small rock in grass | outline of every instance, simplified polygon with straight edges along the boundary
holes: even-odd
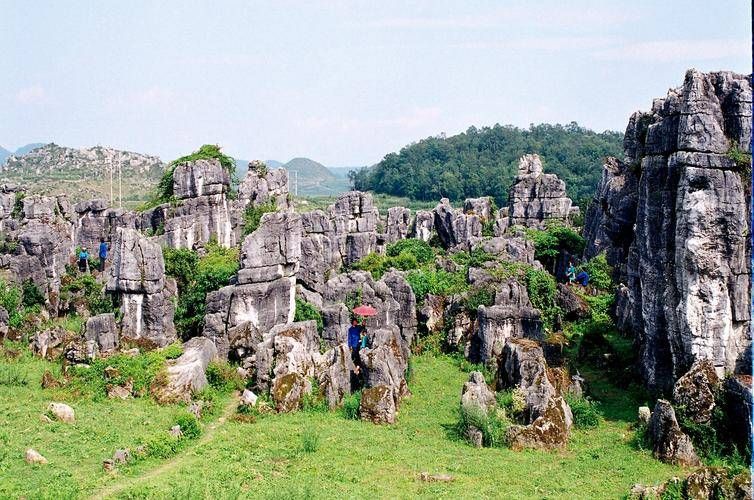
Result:
[[[49,370],[45,370],[42,377],[41,381],[41,385],[43,389],[51,388],[55,388],[60,385],[53,375]]]
[[[204,405],[204,401],[194,401],[188,406],[187,411],[192,414],[198,419],[202,418],[201,417],[202,411]]]
[[[111,472],[115,470],[115,464],[113,460],[111,459],[106,459],[104,460],[103,461],[103,469],[106,471]]]
[[[180,425],[175,425],[169,431],[172,436],[177,437],[181,437],[183,434]]]
[[[647,424],[649,421],[651,417],[651,411],[649,407],[645,406],[641,406],[638,410],[638,421],[643,424]]]
[[[25,461],[30,464],[47,464],[48,460],[43,456],[35,450],[30,448],[25,451]]]
[[[122,351],[123,354],[127,356],[134,357],[138,355],[139,355],[139,349],[136,347]]]
[[[252,406],[255,406],[258,398],[251,390],[245,389],[241,395],[240,402],[241,400],[241,404]]]
[[[239,366],[236,370],[238,375],[244,380],[248,378],[249,376],[249,370],[245,368]]]
[[[59,420],[66,423],[75,423],[75,414],[73,409],[69,405],[62,403],[58,403],[52,402],[48,407],[48,411],[50,412]]]
[[[420,475],[421,480],[427,482],[450,482],[454,480],[454,478],[447,474],[430,474],[427,472],[422,472]]]
[[[127,449],[117,449],[114,454],[112,461],[117,464],[124,464],[128,462],[131,457],[131,452]]]
[[[107,366],[104,370],[104,374],[107,379],[111,379],[115,378],[119,376],[119,371],[118,369],[111,366]]]

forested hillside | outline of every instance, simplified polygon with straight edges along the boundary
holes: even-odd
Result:
[[[622,156],[622,133],[609,131],[596,133],[573,122],[567,125],[534,124],[528,129],[498,125],[478,129],[472,126],[464,133],[449,137],[430,137],[404,147],[399,153],[389,153],[377,165],[349,174],[357,190],[367,190],[421,200],[437,200],[444,196],[453,200],[486,195],[494,196],[499,205],[506,202],[508,189],[516,174],[519,157],[527,153],[538,153],[543,160],[545,171],[555,173],[566,182],[570,197],[576,201],[592,195],[601,175],[601,166],[606,156]]]

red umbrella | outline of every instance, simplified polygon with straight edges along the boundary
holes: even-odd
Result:
[[[377,314],[377,310],[373,307],[368,305],[362,305],[354,308],[352,312],[356,315],[364,317],[374,316]]]

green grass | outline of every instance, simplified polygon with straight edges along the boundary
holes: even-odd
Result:
[[[628,421],[607,419],[594,429],[575,432],[567,451],[551,453],[538,451],[516,452],[502,448],[476,449],[453,436],[461,387],[468,375],[457,369],[457,363],[446,357],[417,356],[415,360],[415,381],[411,388],[413,395],[402,404],[396,426],[381,426],[345,419],[342,412],[271,415],[250,424],[231,422],[218,429],[213,440],[199,445],[188,454],[180,466],[122,492],[122,498],[171,495],[204,497],[253,496],[258,498],[309,497],[326,498],[444,496],[450,497],[557,498],[621,498],[634,482],[657,483],[678,473],[678,469],[655,461],[647,452],[635,450]],[[451,474],[456,480],[449,483],[424,483],[418,477],[422,471]],[[317,452],[305,452],[302,440],[302,432],[318,436]]]
[[[111,474],[102,470],[102,459],[110,457],[116,448],[131,447],[157,439],[187,413],[182,406],[159,406],[147,397],[121,401],[74,396],[68,389],[42,389],[38,382],[45,369],[60,369],[51,362],[34,359],[26,352],[17,362],[1,361],[28,372],[28,385],[0,387],[0,497],[77,498],[95,495],[105,488],[119,498],[170,497],[210,498],[215,497],[295,498],[386,497],[621,498],[634,482],[656,484],[680,472],[677,468],[660,463],[634,446],[630,425],[637,403],[618,390],[598,383],[599,395],[615,400],[602,408],[631,405],[625,416],[608,410],[596,428],[575,431],[567,449],[561,452],[513,451],[503,448],[474,449],[455,435],[460,391],[468,375],[452,357],[424,355],[413,357],[412,395],[401,405],[396,426],[380,426],[345,418],[343,411],[311,411],[261,417],[254,423],[243,423],[228,419],[218,424],[219,408],[231,401],[227,395],[216,395],[213,414],[203,419],[201,437],[185,444],[165,458],[143,457]],[[77,422],[72,425],[39,422],[50,401],[65,401],[75,409]],[[49,459],[47,466],[29,466],[22,460],[25,448],[33,447]],[[418,476],[422,472],[445,473],[455,477],[453,482],[423,483]]]

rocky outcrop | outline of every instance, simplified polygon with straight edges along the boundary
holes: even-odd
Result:
[[[114,239],[118,228],[125,228],[136,229],[138,225],[138,217],[132,212],[128,212],[119,208],[108,208],[108,203],[103,199],[94,199],[75,204],[73,210],[76,216],[74,227],[75,234],[74,239],[76,246],[88,249],[93,256],[98,256],[98,250],[102,237],[109,246]]]
[[[732,423],[731,428],[733,435],[733,440],[739,447],[742,450],[751,445],[754,423],[753,419],[754,413],[752,386],[752,375],[734,375],[725,379],[723,386],[725,402],[727,411],[726,416]]]
[[[495,365],[509,339],[523,338],[538,339],[542,338],[542,322],[539,311],[532,306],[525,287],[516,280],[512,279],[500,284],[495,293],[495,304],[489,307],[480,306],[477,311],[477,326],[470,344],[469,359],[473,362]]]
[[[386,229],[386,243],[392,243],[402,239],[406,239],[409,235],[411,227],[411,213],[410,209],[402,207],[390,207],[388,211]]]
[[[572,204],[571,199],[567,197],[565,183],[553,174],[544,174],[540,158],[536,153],[522,156],[519,162],[518,173],[514,183],[508,192],[510,224],[541,228],[548,221],[556,221],[567,222],[571,213]]]
[[[414,220],[414,229],[412,233],[413,237],[421,240],[427,242],[431,239],[434,229],[434,215],[431,211],[423,210],[418,210]]]
[[[242,246],[241,259],[241,268],[238,273],[237,284],[227,286],[208,294],[204,330],[203,334],[216,344],[220,357],[225,358],[231,350],[239,349],[238,356],[243,357],[253,354],[253,350],[260,337],[275,326],[292,322],[295,312],[295,284],[301,250],[302,223],[300,215],[290,212],[275,212],[263,214],[258,229],[246,237]]]
[[[342,264],[340,249],[335,234],[333,222],[324,211],[318,210],[301,214],[303,231],[301,242],[301,263],[298,282],[308,290],[320,293],[324,292],[324,283],[341,268]]]
[[[117,348],[119,344],[119,335],[114,314],[110,313],[106,313],[88,318],[86,322],[85,333],[85,341],[94,343],[98,353],[107,353],[114,352]]]
[[[264,335],[262,342],[256,348],[255,378],[257,391],[266,393],[273,389],[271,393],[274,402],[289,409],[299,406],[288,393],[297,384],[289,384],[282,381],[283,377],[293,373],[297,374],[306,379],[314,377],[316,368],[320,364],[319,341],[316,322],[311,320],[287,324],[277,325]],[[288,381],[292,380],[289,376]]]
[[[287,210],[291,208],[288,180],[288,173],[284,168],[274,169],[269,169],[263,162],[256,160],[249,163],[248,172],[239,186],[238,193],[238,205],[241,210],[245,209],[248,205],[257,206],[268,204],[274,204],[278,210]]]
[[[710,360],[705,359],[696,361],[688,371],[675,384],[673,391],[673,400],[676,405],[684,406],[686,414],[690,419],[699,424],[709,423],[712,418],[712,412],[716,405],[716,395],[720,388],[720,381]]]
[[[175,360],[169,360],[164,378],[158,375],[151,389],[152,395],[161,403],[175,402],[190,402],[193,393],[200,391],[208,385],[206,370],[209,363],[217,357],[217,351],[213,343],[206,338],[196,337],[183,344],[183,354]]]
[[[479,239],[482,235],[482,219],[480,215],[463,213],[465,211],[454,209],[447,198],[443,198],[440,202],[433,210],[434,219],[433,222],[433,228],[437,235],[441,244],[445,248],[452,248],[469,243],[470,240]]]
[[[325,352],[322,356],[321,366],[318,370],[318,380],[321,393],[327,401],[330,408],[334,408],[340,405],[346,395],[350,394],[352,390],[351,383],[351,374],[355,368],[352,359],[350,350],[346,344],[340,344]]]
[[[675,412],[669,401],[659,399],[653,411],[648,426],[648,434],[653,446],[653,455],[661,461],[677,465],[690,466],[697,466],[701,464],[690,439],[681,429],[677,421]]]
[[[638,169],[617,159],[609,157],[603,166],[602,176],[592,202],[587,210],[585,218],[584,237],[586,241],[584,256],[588,260],[602,252],[606,253],[607,262],[614,268],[616,280],[624,283],[626,279],[626,264],[629,247],[633,239],[633,228],[635,223],[639,181]]]
[[[377,246],[377,239],[376,232],[379,219],[379,213],[373,202],[371,194],[357,191],[351,191],[340,195],[333,205],[328,208],[328,212],[333,224],[335,241],[344,266],[348,266],[376,250]]]
[[[115,294],[119,302],[122,316],[120,337],[135,339],[145,339],[159,348],[171,343],[177,338],[173,321],[174,313],[173,297],[176,292],[174,280],[165,278],[164,262],[161,247],[133,229],[118,229],[113,246],[112,262],[106,287],[107,291]]]
[[[463,387],[461,397],[461,408],[463,412],[479,412],[486,414],[495,408],[496,402],[494,393],[488,388],[483,375],[479,372],[471,372],[468,380]],[[465,438],[473,445],[479,448],[483,446],[484,436],[482,430],[470,423],[465,430]]]
[[[649,387],[669,391],[675,381],[698,359],[711,359],[720,376],[724,371],[746,373],[751,371],[750,344],[750,235],[749,200],[745,190],[751,179],[742,175],[747,169],[727,156],[732,149],[750,150],[751,114],[751,84],[748,76],[729,72],[705,73],[689,70],[682,86],[669,92],[665,99],[656,99],[649,113],[636,112],[630,119],[624,142],[627,163],[640,172],[637,190],[633,193],[631,174],[622,166],[615,173],[607,172],[599,191],[609,198],[606,204],[599,203],[589,215],[588,234],[598,242],[587,252],[604,251],[616,261],[625,252],[626,242],[609,235],[616,233],[631,235],[629,223],[635,219],[635,233],[624,262],[616,262],[621,269],[625,266],[625,288],[618,297],[619,326],[636,334],[641,374]],[[637,200],[635,218],[629,213],[633,197]]]
[[[521,339],[512,339],[507,342],[500,360],[497,372],[497,384],[500,389],[511,389],[523,395],[525,403],[519,423],[510,427],[506,434],[506,440],[512,449],[539,448],[545,449],[562,448],[567,442],[573,422],[573,416],[570,408],[555,385],[549,379],[548,368],[543,351],[539,344],[531,340]]]

